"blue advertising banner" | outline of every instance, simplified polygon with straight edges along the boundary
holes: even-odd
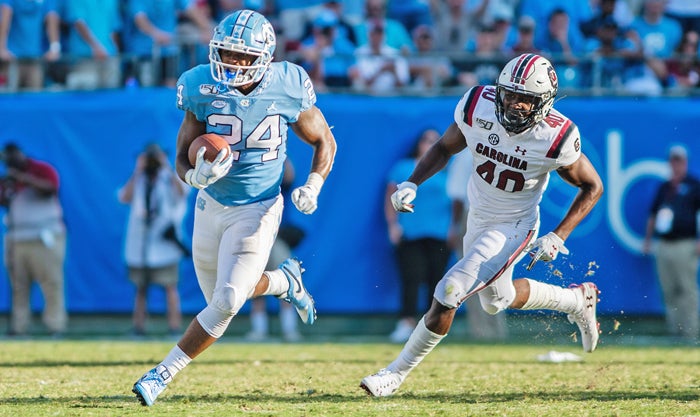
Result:
[[[175,92],[168,89],[0,95],[0,146],[9,141],[17,142],[29,156],[52,163],[58,169],[62,183],[60,193],[69,232],[65,273],[68,310],[75,313],[132,311],[134,288],[127,279],[123,258],[123,244],[128,208],[117,201],[116,191],[130,176],[136,157],[147,142],[158,141],[172,158],[182,113],[175,108]],[[442,131],[452,122],[453,109],[460,97],[379,97],[319,95],[318,103],[332,128],[339,146],[334,168],[320,195],[318,212],[306,217],[288,206],[292,220],[306,229],[307,235],[295,254],[304,261],[306,285],[315,297],[319,314],[352,313],[392,313],[398,309],[398,276],[384,221],[383,202],[386,178],[392,164],[407,154],[421,131],[430,126]],[[585,280],[594,281],[602,291],[599,311],[604,314],[658,314],[664,311],[652,259],[639,254],[650,202],[657,185],[667,174],[666,152],[670,143],[683,142],[689,147],[691,171],[699,173],[696,155],[700,155],[696,128],[700,115],[700,101],[690,98],[571,98],[561,99],[555,106],[579,126],[583,139],[583,149],[600,173],[607,190],[596,208],[566,242],[572,253],[550,264],[538,263],[532,271],[526,271],[523,264],[516,267],[515,277],[527,276],[566,286]],[[563,216],[576,191],[554,174],[541,205],[542,235],[552,229]],[[196,314],[204,305],[189,259],[182,262],[180,286],[183,312]],[[304,182],[311,158],[311,148],[293,136],[289,139],[289,154],[296,167],[298,184]],[[3,267],[0,271],[0,311],[8,312],[10,303],[9,285]],[[153,312],[165,311],[162,294],[154,290]],[[41,307],[40,292],[34,291],[33,305]],[[183,226],[189,231],[193,217],[190,211]]]

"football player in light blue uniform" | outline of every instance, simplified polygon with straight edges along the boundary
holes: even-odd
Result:
[[[142,404],[150,406],[176,374],[222,335],[232,319],[248,299],[265,295],[273,295],[293,304],[304,323],[312,324],[316,317],[313,300],[304,287],[300,261],[288,258],[275,271],[264,271],[282,217],[283,199],[280,193],[289,127],[314,149],[310,173],[305,184],[292,191],[291,200],[298,210],[306,214],[314,213],[321,188],[332,167],[336,149],[335,140],[320,110],[314,105],[316,97],[311,81],[303,69],[289,62],[271,63],[276,42],[273,28],[265,17],[251,10],[239,10],[224,18],[217,27],[210,43],[210,65],[200,65],[182,74],[177,84],[177,106],[186,112],[177,137],[176,168],[179,176],[198,190],[193,233],[193,259],[199,284],[207,303],[166,358],[134,384],[133,391]],[[189,163],[188,150],[195,138],[204,133],[217,133],[229,142],[230,150],[222,149],[213,161],[204,160],[205,147],[199,148],[194,166]]]

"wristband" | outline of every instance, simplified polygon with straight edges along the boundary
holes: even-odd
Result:
[[[53,42],[51,42],[49,46],[49,51],[55,53],[60,53],[62,49],[61,43],[57,41]]]
[[[417,185],[414,183],[409,181],[405,181],[398,185],[398,189],[408,188],[414,191],[417,191]]]
[[[305,185],[307,185],[319,191],[319,193],[325,181],[323,177],[319,174],[315,172],[311,172],[307,178]]]

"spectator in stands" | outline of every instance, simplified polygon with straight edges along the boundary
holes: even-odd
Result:
[[[675,54],[667,62],[667,66],[669,73],[669,86],[678,90],[683,90],[700,86],[700,60],[698,52],[699,50],[699,32],[689,31],[683,35],[683,38]]]
[[[7,168],[7,174],[1,185],[2,205],[7,208],[4,220],[6,228],[4,251],[5,266],[12,286],[12,304],[9,335],[27,335],[31,322],[31,310],[30,299],[32,283],[37,282],[42,291],[44,302],[42,321],[52,335],[59,336],[65,332],[68,320],[65,303],[64,284],[64,265],[66,246],[66,230],[63,220],[62,206],[59,200],[59,176],[55,168],[48,163],[27,157],[17,144],[9,143],[4,146],[3,160]]]
[[[518,21],[516,39],[509,49],[509,53],[513,56],[515,56],[526,53],[530,53],[541,54],[541,52],[535,45],[535,36],[536,22],[531,16],[521,16]]]
[[[65,87],[67,75],[70,68],[70,60],[71,52],[68,47],[71,27],[67,20],[68,12],[68,0],[55,0],[56,8],[56,13],[58,17],[58,21],[59,41],[61,49],[59,58],[55,60],[47,60],[46,67],[45,88],[50,89],[60,89]],[[53,49],[59,49],[56,44]]]
[[[301,41],[304,34],[304,29],[307,22],[313,21],[314,16],[322,10],[322,5],[326,0],[276,0],[276,5],[279,21],[278,29],[275,31],[281,31],[286,40],[291,43]]]
[[[59,17],[53,3],[48,1],[32,0],[0,0],[0,75],[5,81],[0,83],[1,88],[4,83],[9,90],[26,89],[38,90],[44,87],[44,61],[52,62],[58,60],[61,55],[61,46],[59,28]]]
[[[272,3],[264,0],[205,0],[208,4],[210,18],[213,22],[217,22],[239,9],[248,9],[257,11],[261,13],[267,13],[271,12],[270,7],[273,7]]]
[[[504,64],[508,59],[501,49],[498,40],[494,27],[489,25],[483,25],[478,32],[474,49],[469,56],[462,60],[454,60],[453,63],[458,72],[457,76],[459,84],[467,87],[471,87],[476,85],[492,83],[498,76]]]
[[[398,50],[404,55],[408,55],[414,48],[409,33],[402,23],[392,19],[386,18],[386,0],[366,0],[365,7],[365,17],[361,23],[355,26],[355,33],[358,46],[365,46],[371,43],[371,31],[379,25],[383,28],[384,34],[384,41],[387,46]]]
[[[473,171],[473,158],[470,150],[465,149],[454,156],[447,168],[447,194],[451,201],[452,211],[451,221],[448,236],[448,245],[458,260],[464,256],[463,239],[466,233],[467,219],[469,209],[469,202],[467,193],[468,183]],[[504,340],[508,333],[505,314],[490,315],[482,307],[479,297],[470,297],[465,302],[469,333],[472,338],[478,340]]]
[[[283,210],[283,217],[276,239],[272,247],[267,264],[266,270],[274,270],[286,259],[292,257],[292,251],[303,240],[305,233],[302,229],[289,221],[288,216],[289,210]],[[266,340],[270,334],[269,327],[269,318],[267,312],[267,300],[271,297],[259,297],[252,300],[250,316],[251,330],[245,337],[250,341],[256,342]],[[298,315],[291,304],[278,299],[279,309],[279,320],[283,339],[288,342],[299,342],[302,337],[298,330]],[[294,167],[290,160],[286,158],[281,188],[286,207],[292,205],[290,197],[295,176]]]
[[[175,32],[176,40],[179,50],[179,65],[178,72],[181,73],[197,65],[201,64],[208,63],[209,43],[216,21],[212,17],[216,12],[214,6],[218,4],[218,0],[191,0],[185,11],[179,14]]]
[[[665,314],[667,330],[670,335],[696,340],[699,335],[699,319],[698,314],[699,304],[698,273],[700,243],[697,214],[700,210],[700,181],[688,172],[688,151],[683,145],[673,145],[669,151],[670,178],[660,186],[652,203],[642,252],[648,254],[652,253],[652,237],[659,239],[653,252],[666,310]]]
[[[128,7],[124,35],[124,50],[133,58],[130,62],[131,70],[127,77],[135,77],[139,84],[143,86],[161,85],[173,87],[179,74],[178,60],[178,46],[176,36],[177,17],[187,9],[190,0],[170,0],[166,1],[156,0],[131,0]]]
[[[681,25],[683,33],[693,31],[700,34],[700,3],[696,0],[669,0],[666,9],[666,15],[678,21]]]
[[[118,2],[114,0],[102,0],[98,2],[93,0],[68,0],[67,10],[68,14],[67,19],[73,27],[69,36],[69,48],[71,56],[76,60],[67,77],[67,88],[76,89],[114,88],[121,85],[121,65],[117,41],[122,25]]]
[[[463,52],[465,46],[469,40],[474,38],[480,25],[479,23],[483,16],[488,4],[487,0],[482,2],[480,7],[471,11],[467,11],[465,4],[465,0],[444,0],[446,1],[433,2],[432,12],[434,24],[436,40],[435,45],[436,50],[446,53]]]
[[[639,84],[645,82],[639,77],[644,77],[645,67],[641,44],[628,37],[620,28],[612,15],[608,15],[604,20],[597,23],[596,36],[586,41],[586,59],[581,67],[582,79],[581,85],[606,89],[613,92],[624,91],[635,93]]]
[[[464,8],[470,13],[478,13],[483,8],[483,13],[480,14],[479,23],[489,25],[495,24],[499,20],[503,20],[512,21],[516,19],[516,9],[520,0],[467,0]]]
[[[443,86],[450,83],[453,76],[453,70],[451,62],[447,57],[436,52],[434,47],[435,37],[433,29],[427,25],[420,25],[414,29],[412,34],[414,43],[416,47],[416,52],[408,57],[411,80],[411,86],[420,90],[432,89]]]
[[[320,17],[322,20],[325,16],[334,15],[336,36],[343,37],[355,47],[357,46],[357,40],[355,35],[354,26],[345,16],[342,2],[335,0],[327,0],[323,3],[321,8],[314,17],[312,21],[307,24],[302,39],[307,39],[311,34],[315,24]]]
[[[119,191],[118,196],[121,203],[128,204],[130,208],[125,243],[125,258],[130,281],[135,285],[136,289],[132,318],[134,335],[140,336],[146,334],[147,298],[149,288],[154,285],[161,287],[165,290],[167,322],[170,334],[175,335],[180,333],[182,321],[178,288],[179,274],[179,263],[184,254],[189,254],[189,250],[181,243],[179,230],[185,213],[188,187],[175,173],[164,152],[156,143],[148,145],[137,158],[134,170],[128,180]]]
[[[394,343],[404,343],[414,330],[418,317],[418,312],[430,306],[435,286],[445,272],[449,260],[450,252],[447,245],[447,238],[449,227],[451,203],[446,191],[447,171],[441,170],[421,185],[421,194],[414,203],[421,205],[421,209],[413,213],[397,213],[392,206],[391,196],[397,189],[397,185],[412,172],[418,161],[439,138],[441,134],[433,129],[427,129],[421,133],[413,149],[408,157],[397,162],[390,170],[386,188],[384,210],[387,223],[389,240],[394,247],[400,279],[400,318],[389,339]],[[425,284],[426,300],[419,300],[420,289]]]
[[[354,62],[354,56],[355,48],[345,36],[339,36],[339,21],[336,15],[330,10],[323,10],[314,19],[312,33],[309,38],[305,39],[301,44],[299,51],[301,58],[300,64],[306,69],[317,91],[325,91],[327,87],[350,87],[350,80],[347,72]]]
[[[385,28],[382,20],[372,22],[369,32],[369,44],[358,47],[355,52],[356,62],[348,71],[353,88],[362,91],[372,93],[386,93],[395,92],[397,88],[407,85],[410,80],[409,67],[406,59],[400,54],[399,50],[387,45],[385,41]]]
[[[571,19],[564,8],[557,8],[552,11],[547,20],[545,33],[540,38],[535,40],[535,44],[544,54],[548,56],[553,65],[558,68],[560,88],[573,87],[578,87],[579,81],[579,76],[577,68],[578,62],[578,56],[584,49],[583,39],[577,27],[574,29],[571,28]]]
[[[562,10],[567,17],[569,22],[568,29],[569,32],[567,36],[571,39],[579,39],[583,37],[579,29],[580,24],[590,19],[593,15],[591,4],[591,0],[521,0],[518,6],[520,15],[526,15],[534,18],[537,23],[536,39],[541,39],[547,32],[547,23],[555,11]]]
[[[499,51],[503,52],[507,51],[509,45],[513,43],[514,33],[514,27],[512,23],[513,19],[513,13],[508,11],[508,9],[503,9],[497,12],[493,17],[493,21],[492,25],[494,29],[494,41]]]
[[[617,0],[598,0],[598,8],[595,10],[592,18],[585,21],[580,24],[579,28],[584,37],[589,38],[595,38],[598,34],[598,28],[601,26],[611,18],[615,19],[614,13]]]
[[[414,29],[420,25],[432,25],[432,18],[430,12],[430,8],[429,1],[423,0],[387,0],[387,13],[388,17],[401,23],[410,34]]]
[[[632,23],[631,27],[638,35],[642,44],[646,60],[647,65],[653,73],[658,81],[664,86],[668,85],[668,77],[669,75],[666,60],[670,58],[676,50],[682,39],[682,30],[680,24],[675,20],[668,17],[664,16],[667,0],[644,0],[642,15],[636,18]]]

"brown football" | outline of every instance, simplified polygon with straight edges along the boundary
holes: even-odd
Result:
[[[213,133],[206,133],[199,136],[190,144],[188,151],[188,157],[191,164],[193,167],[195,164],[198,150],[203,146],[207,149],[204,155],[204,159],[210,162],[214,161],[221,149],[228,149],[227,156],[230,151],[230,147],[227,141],[220,135]]]

